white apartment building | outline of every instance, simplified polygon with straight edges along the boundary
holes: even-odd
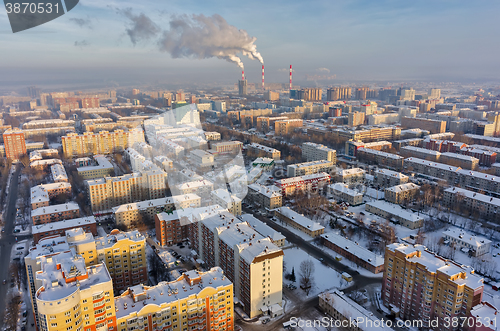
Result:
[[[227,190],[223,189],[218,189],[211,192],[211,196],[213,204],[219,205],[223,208],[227,209],[230,212],[235,215],[241,215],[242,209],[241,203],[241,199],[234,195],[230,194]]]
[[[303,163],[288,165],[287,168],[287,177],[294,177],[313,174],[321,172],[332,173],[335,168],[335,166],[333,162],[325,160],[319,160],[313,161]]]
[[[338,201],[343,201],[348,203],[353,206],[355,206],[363,203],[363,195],[357,191],[350,189],[347,184],[339,183],[328,185],[328,191],[330,195],[334,197]]]
[[[51,167],[51,174],[54,181],[55,182],[68,182],[68,178],[67,174],[63,165],[59,164],[53,164]]]
[[[302,158],[309,162],[309,161],[313,161],[326,160],[331,162],[336,163],[336,150],[327,147],[323,145],[310,142],[306,142],[302,144]]]
[[[191,160],[192,164],[193,164],[198,167],[209,167],[213,165],[214,163],[214,158],[213,154],[212,154],[200,149],[197,149],[190,151],[189,156]]]
[[[352,168],[350,169],[343,169],[337,172],[336,178],[335,178],[337,182],[341,182],[349,185],[353,184],[362,183],[364,182],[365,175],[365,171],[363,169],[359,168]]]
[[[445,241],[445,244],[451,245],[452,244],[458,248],[462,248],[466,251],[470,251],[476,257],[490,252],[491,248],[491,241],[483,237],[478,236],[470,234],[462,230],[454,229],[450,229],[443,232],[443,237]]]

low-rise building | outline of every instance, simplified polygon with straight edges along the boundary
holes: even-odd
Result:
[[[436,162],[440,161],[440,159],[441,153],[437,151],[413,146],[404,146],[406,147],[401,147],[400,152],[401,156],[406,157],[418,158],[423,159],[428,161],[432,161]]]
[[[205,179],[200,180],[178,184],[173,190],[176,195],[192,194],[196,194],[202,197],[208,197],[214,189],[214,186],[212,182]]]
[[[330,292],[324,292],[319,295],[319,308],[334,319],[330,322],[331,326],[335,326],[350,331],[389,331],[393,330],[382,321],[377,319],[372,313],[351,299],[341,291],[337,290],[334,290]]]
[[[391,153],[376,150],[367,148],[359,148],[357,151],[357,158],[362,162],[375,164],[396,169],[402,169],[404,157]]]
[[[313,174],[323,172],[332,173],[335,168],[335,166],[333,162],[325,160],[320,160],[316,161],[312,161],[303,163],[288,165],[287,168],[287,177],[294,177]]]
[[[318,223],[313,221],[306,217],[292,210],[288,207],[282,207],[275,209],[275,215],[278,219],[294,228],[299,230],[303,232],[312,237],[317,237],[324,233],[324,227]]]
[[[363,203],[363,195],[357,191],[350,189],[347,184],[339,183],[328,185],[328,191],[330,195],[334,197],[337,201],[341,201],[346,202],[353,206],[355,206]]]
[[[63,165],[59,164],[56,163],[51,166],[51,174],[54,181],[54,182],[58,183],[59,182],[68,182],[68,178],[67,174]]]
[[[488,220],[496,222],[500,221],[500,199],[483,194],[468,190],[456,187],[451,187],[444,190],[442,202],[443,202],[443,206],[450,208],[464,208],[470,212],[472,216],[476,215]]]
[[[206,152],[203,150],[199,149],[195,149],[195,150],[190,151],[189,157],[190,157],[192,164],[199,168],[205,168],[210,167],[215,164],[214,163],[214,158],[213,154]]]
[[[55,164],[59,164],[62,165],[62,161],[59,159],[44,159],[42,160],[36,160],[30,163],[30,167],[36,169],[42,170],[49,166],[51,166]]]
[[[421,187],[413,183],[406,183],[404,184],[397,185],[385,189],[384,195],[386,201],[396,204],[410,203],[419,193]]]
[[[425,160],[417,158],[410,157],[410,158],[405,159],[405,166],[406,170],[415,172],[430,176],[440,180],[446,181],[448,185],[453,185],[459,182],[460,178],[460,172],[461,168],[448,165]]]
[[[496,318],[500,313],[499,309],[494,305],[488,302],[483,302],[473,307],[470,311],[469,318],[472,318],[470,322],[471,326],[468,331],[493,331],[497,330],[496,322],[491,322],[496,320]]]
[[[69,202],[69,203],[47,206],[37,208],[31,211],[31,218],[34,225],[56,222],[63,220],[67,220],[79,217],[80,210],[78,204],[74,202]]]
[[[398,185],[407,183],[409,181],[409,177],[405,175],[400,172],[394,171],[387,169],[378,169],[374,171],[374,183],[378,184],[381,187],[390,187]]]
[[[314,174],[301,176],[282,179],[275,181],[275,185],[281,189],[282,196],[290,196],[295,194],[298,192],[306,192],[317,191],[322,189],[329,183],[331,178],[329,174],[325,173]]]
[[[258,166],[267,171],[273,169],[275,165],[275,161],[273,158],[263,157],[259,157],[252,162],[252,166],[255,167],[257,167]]]
[[[382,255],[378,255],[361,246],[356,242],[350,240],[334,232],[331,232],[321,235],[321,241],[324,246],[329,248],[349,260],[375,274],[383,272],[384,268],[384,258]]]
[[[211,144],[211,149],[213,154],[220,154],[235,153],[241,150],[243,146],[243,143],[239,141],[222,141],[224,142],[212,143]]]
[[[259,144],[255,143],[250,143],[252,144],[246,145],[247,149],[253,152],[258,155],[263,155],[261,156],[271,158],[275,160],[280,160],[281,156],[281,152],[279,150]]]
[[[331,162],[336,163],[336,150],[327,147],[323,145],[310,142],[306,142],[302,144],[302,158],[309,162],[312,161],[326,160]]]
[[[281,189],[273,185],[269,186],[265,186],[260,184],[249,184],[248,187],[248,193],[247,198],[251,200],[251,201],[260,205],[267,209],[271,210],[282,206],[282,196]]]
[[[48,206],[50,199],[55,197],[61,194],[71,194],[71,184],[67,182],[61,182],[57,183],[42,184],[32,187],[30,193],[31,205],[32,209],[36,209],[40,207]]]
[[[227,190],[223,189],[217,189],[211,192],[211,197],[213,204],[219,205],[223,208],[228,210],[230,212],[235,215],[241,215],[242,209],[241,203],[242,203],[241,199],[236,196],[237,195],[230,194]]]
[[[445,244],[452,245],[456,248],[462,248],[469,251],[474,256],[478,256],[489,253],[491,249],[491,241],[483,237],[478,236],[468,233],[463,230],[453,229],[449,229],[443,232],[443,237],[445,241]]]
[[[350,169],[343,169],[337,172],[335,179],[337,182],[341,182],[349,185],[354,184],[363,183],[365,178],[365,170],[364,170],[360,168],[352,168]]]
[[[93,157],[97,165],[90,165],[82,166],[77,168],[78,175],[79,175],[86,180],[90,179],[101,178],[109,176],[114,172],[114,168],[113,164],[109,161],[107,159],[104,155],[96,155]]]
[[[71,229],[82,228],[86,233],[91,233],[95,236],[97,232],[95,217],[91,216],[90,217],[86,217],[70,219],[48,223],[44,223],[32,226],[32,231],[34,243],[37,244],[41,239],[49,237],[65,235],[66,231]]]
[[[394,222],[410,229],[416,229],[422,227],[424,219],[416,214],[412,212],[402,208],[398,205],[387,202],[385,201],[379,200],[377,201],[373,201],[365,204],[365,210],[376,215],[389,219]]]
[[[195,208],[201,206],[201,198],[194,194],[187,194],[185,195],[156,199],[133,203],[125,204],[112,208],[116,224],[122,224],[129,227],[133,223],[138,221],[143,217],[147,219],[152,220],[155,214],[165,211],[169,211],[175,208],[188,208],[190,207]]]
[[[449,152],[441,153],[440,160],[441,162],[447,164],[459,167],[464,169],[475,170],[479,167],[479,159],[472,156],[462,154],[458,154]]]

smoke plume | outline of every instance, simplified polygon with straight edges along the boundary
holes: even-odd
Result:
[[[148,40],[156,36],[160,32],[160,28],[147,16],[143,12],[138,15],[133,15],[131,7],[123,10],[118,10],[118,12],[130,20],[126,31],[130,38],[134,46],[139,42],[143,40]]]
[[[190,16],[184,15],[171,18],[169,30],[164,31],[158,43],[161,51],[167,52],[174,58],[178,58],[185,57],[190,58],[205,59],[214,57],[225,60],[229,62],[237,64],[240,68],[244,68],[242,61],[236,54],[240,53],[253,60],[255,59],[263,64],[263,59],[255,44],[256,38],[250,37],[245,30],[241,30],[227,23],[225,19],[219,15],[216,14],[210,17],[202,15],[194,15]]]

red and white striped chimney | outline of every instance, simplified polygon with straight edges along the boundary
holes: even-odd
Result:
[[[264,82],[264,65],[262,65],[262,90],[264,90],[264,85],[265,87]]]
[[[244,70],[242,70],[242,80],[245,80]]]
[[[291,91],[292,87],[292,65],[290,65],[290,72],[289,74],[290,76],[289,79],[290,77],[289,82],[289,88]]]

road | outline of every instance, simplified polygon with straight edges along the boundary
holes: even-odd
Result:
[[[4,223],[5,221],[4,229],[5,231],[0,239],[0,264],[3,268],[0,268],[0,282],[6,279],[7,283],[5,286],[0,283],[0,321],[3,321],[4,313],[6,309],[7,297],[7,293],[10,287],[10,278],[9,271],[11,248],[16,242],[16,236],[14,236],[12,232],[14,228],[14,222],[16,214],[16,203],[18,192],[18,178],[21,168],[22,167],[18,164],[15,172],[11,178],[10,187],[6,209]],[[31,236],[17,236],[19,241]]]
[[[346,293],[348,293],[354,290],[373,284],[381,284],[381,279],[363,276],[357,271],[343,264],[336,260],[330,255],[321,250],[320,248],[311,243],[306,241],[291,231],[287,228],[282,226],[277,222],[270,220],[267,216],[253,215],[262,221],[275,230],[280,232],[285,235],[288,241],[299,247],[317,259],[323,259],[323,263],[340,272],[340,273],[345,272],[349,273],[353,279],[354,284],[342,290]],[[252,215],[253,211],[243,206],[243,211]]]

